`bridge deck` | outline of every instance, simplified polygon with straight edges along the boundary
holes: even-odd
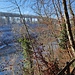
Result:
[[[1,12],[0,11],[0,16],[13,17],[20,17],[20,14],[14,13]],[[23,15],[24,18],[41,18],[39,16],[31,15]]]

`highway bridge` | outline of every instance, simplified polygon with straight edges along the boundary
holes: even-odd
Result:
[[[31,15],[27,15],[23,14],[22,17],[20,14],[14,13],[2,12],[0,12],[0,17],[5,17],[6,23],[7,24],[11,23],[10,22],[10,17],[13,22],[15,18],[21,18],[19,19],[24,18],[30,21],[30,22],[35,21],[39,21],[41,17],[39,16]]]
[[[22,15],[15,13],[10,13],[4,12],[0,12],[0,16],[11,17],[20,17]],[[27,15],[23,14],[22,16],[25,18],[41,18],[39,16],[31,15]]]

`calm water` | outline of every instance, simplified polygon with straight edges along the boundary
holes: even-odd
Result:
[[[14,24],[16,25],[6,25],[0,26],[0,75],[22,75],[23,72],[22,69],[24,63],[24,59],[22,53],[22,47],[21,49],[20,45],[16,40],[20,37],[21,37],[19,32],[20,28],[22,25],[18,24]],[[29,24],[28,27],[32,26],[31,27],[33,28],[37,26],[38,25],[33,24]],[[35,37],[34,33],[30,32],[34,37]],[[15,30],[16,31],[13,30],[14,28]]]
[[[11,26],[3,25],[5,26],[0,26],[0,75],[21,75],[22,73],[22,68],[21,67],[23,66],[23,62],[24,58],[23,60],[22,50],[18,42],[15,42],[16,38],[15,37],[16,34],[12,31],[12,27]],[[18,35],[19,37],[19,34]]]
[[[0,75],[23,75],[22,72],[23,74],[22,68],[24,63],[24,59],[22,53],[22,47],[21,49],[20,45],[16,40],[20,37],[21,37],[19,32],[21,25],[20,24],[18,25],[6,25],[0,26]],[[37,27],[37,24],[29,24],[28,27],[30,27],[31,25],[32,29],[35,27]],[[33,35],[32,36],[36,37],[35,33],[31,32],[29,32]],[[52,48],[55,49],[57,48],[57,45],[56,45]],[[49,48],[47,46],[46,45],[45,49]],[[56,42],[52,42],[55,44],[56,44]],[[17,31],[12,30],[14,29]],[[49,44],[51,45],[50,42]]]

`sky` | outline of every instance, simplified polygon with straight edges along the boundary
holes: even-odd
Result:
[[[25,3],[25,5],[23,1],[26,1],[24,0],[16,0],[17,2],[20,7],[22,14],[35,15],[36,15],[32,9],[30,7],[34,0],[27,0]],[[10,2],[8,2],[5,0],[0,0],[0,12],[4,12],[15,13],[19,13],[17,7],[16,9],[16,5]],[[74,11],[75,7],[75,2],[73,2],[72,5],[74,13],[75,13],[75,9]],[[7,0],[10,1],[14,2],[15,0]],[[72,1],[74,0],[70,0]],[[35,1],[36,1],[37,0],[35,0]],[[5,1],[6,1],[6,2],[5,3]],[[21,1],[23,2],[20,2]],[[20,6],[21,5],[23,6]]]
[[[19,13],[17,7],[16,9],[16,5],[10,2],[5,2],[5,0],[0,0],[0,12],[7,12],[12,13],[10,12],[15,13]],[[16,0],[17,2],[20,7],[22,15],[23,14],[29,14],[34,15],[32,14],[36,15],[35,14],[31,8],[30,7],[31,1],[29,0],[26,2],[25,3],[26,4],[23,4],[23,6],[21,6],[19,5],[22,5],[22,3],[24,3],[24,2],[21,3],[22,2],[18,2],[21,0]],[[11,0],[9,1],[13,1],[15,0]]]

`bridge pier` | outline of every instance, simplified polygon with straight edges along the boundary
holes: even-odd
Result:
[[[13,17],[11,17],[11,22],[12,24],[15,23],[15,18]]]
[[[23,23],[23,18],[20,18],[20,23]]]
[[[26,22],[29,23],[30,23],[30,19],[28,18],[26,18]]]
[[[32,23],[32,18],[30,18],[30,23]]]
[[[39,23],[43,21],[42,18],[37,18],[38,23]]]
[[[37,20],[38,23],[40,21],[38,17]]]
[[[8,24],[16,22],[19,23],[19,20],[16,20],[16,16],[17,17],[21,18],[21,15],[20,14],[12,13],[0,12],[0,16],[6,17],[5,18],[5,24]],[[33,23],[31,22],[35,23],[38,22],[38,17],[40,21],[40,17],[39,16],[29,15],[24,15],[26,14],[22,15],[24,19],[25,17],[27,23],[28,22]],[[20,18],[20,23],[23,23],[21,19]],[[11,20],[10,18],[11,16]],[[15,19],[14,20],[14,18],[15,18]]]
[[[5,22],[6,20],[6,24],[10,24],[10,18],[6,16],[5,19],[6,17]]]

